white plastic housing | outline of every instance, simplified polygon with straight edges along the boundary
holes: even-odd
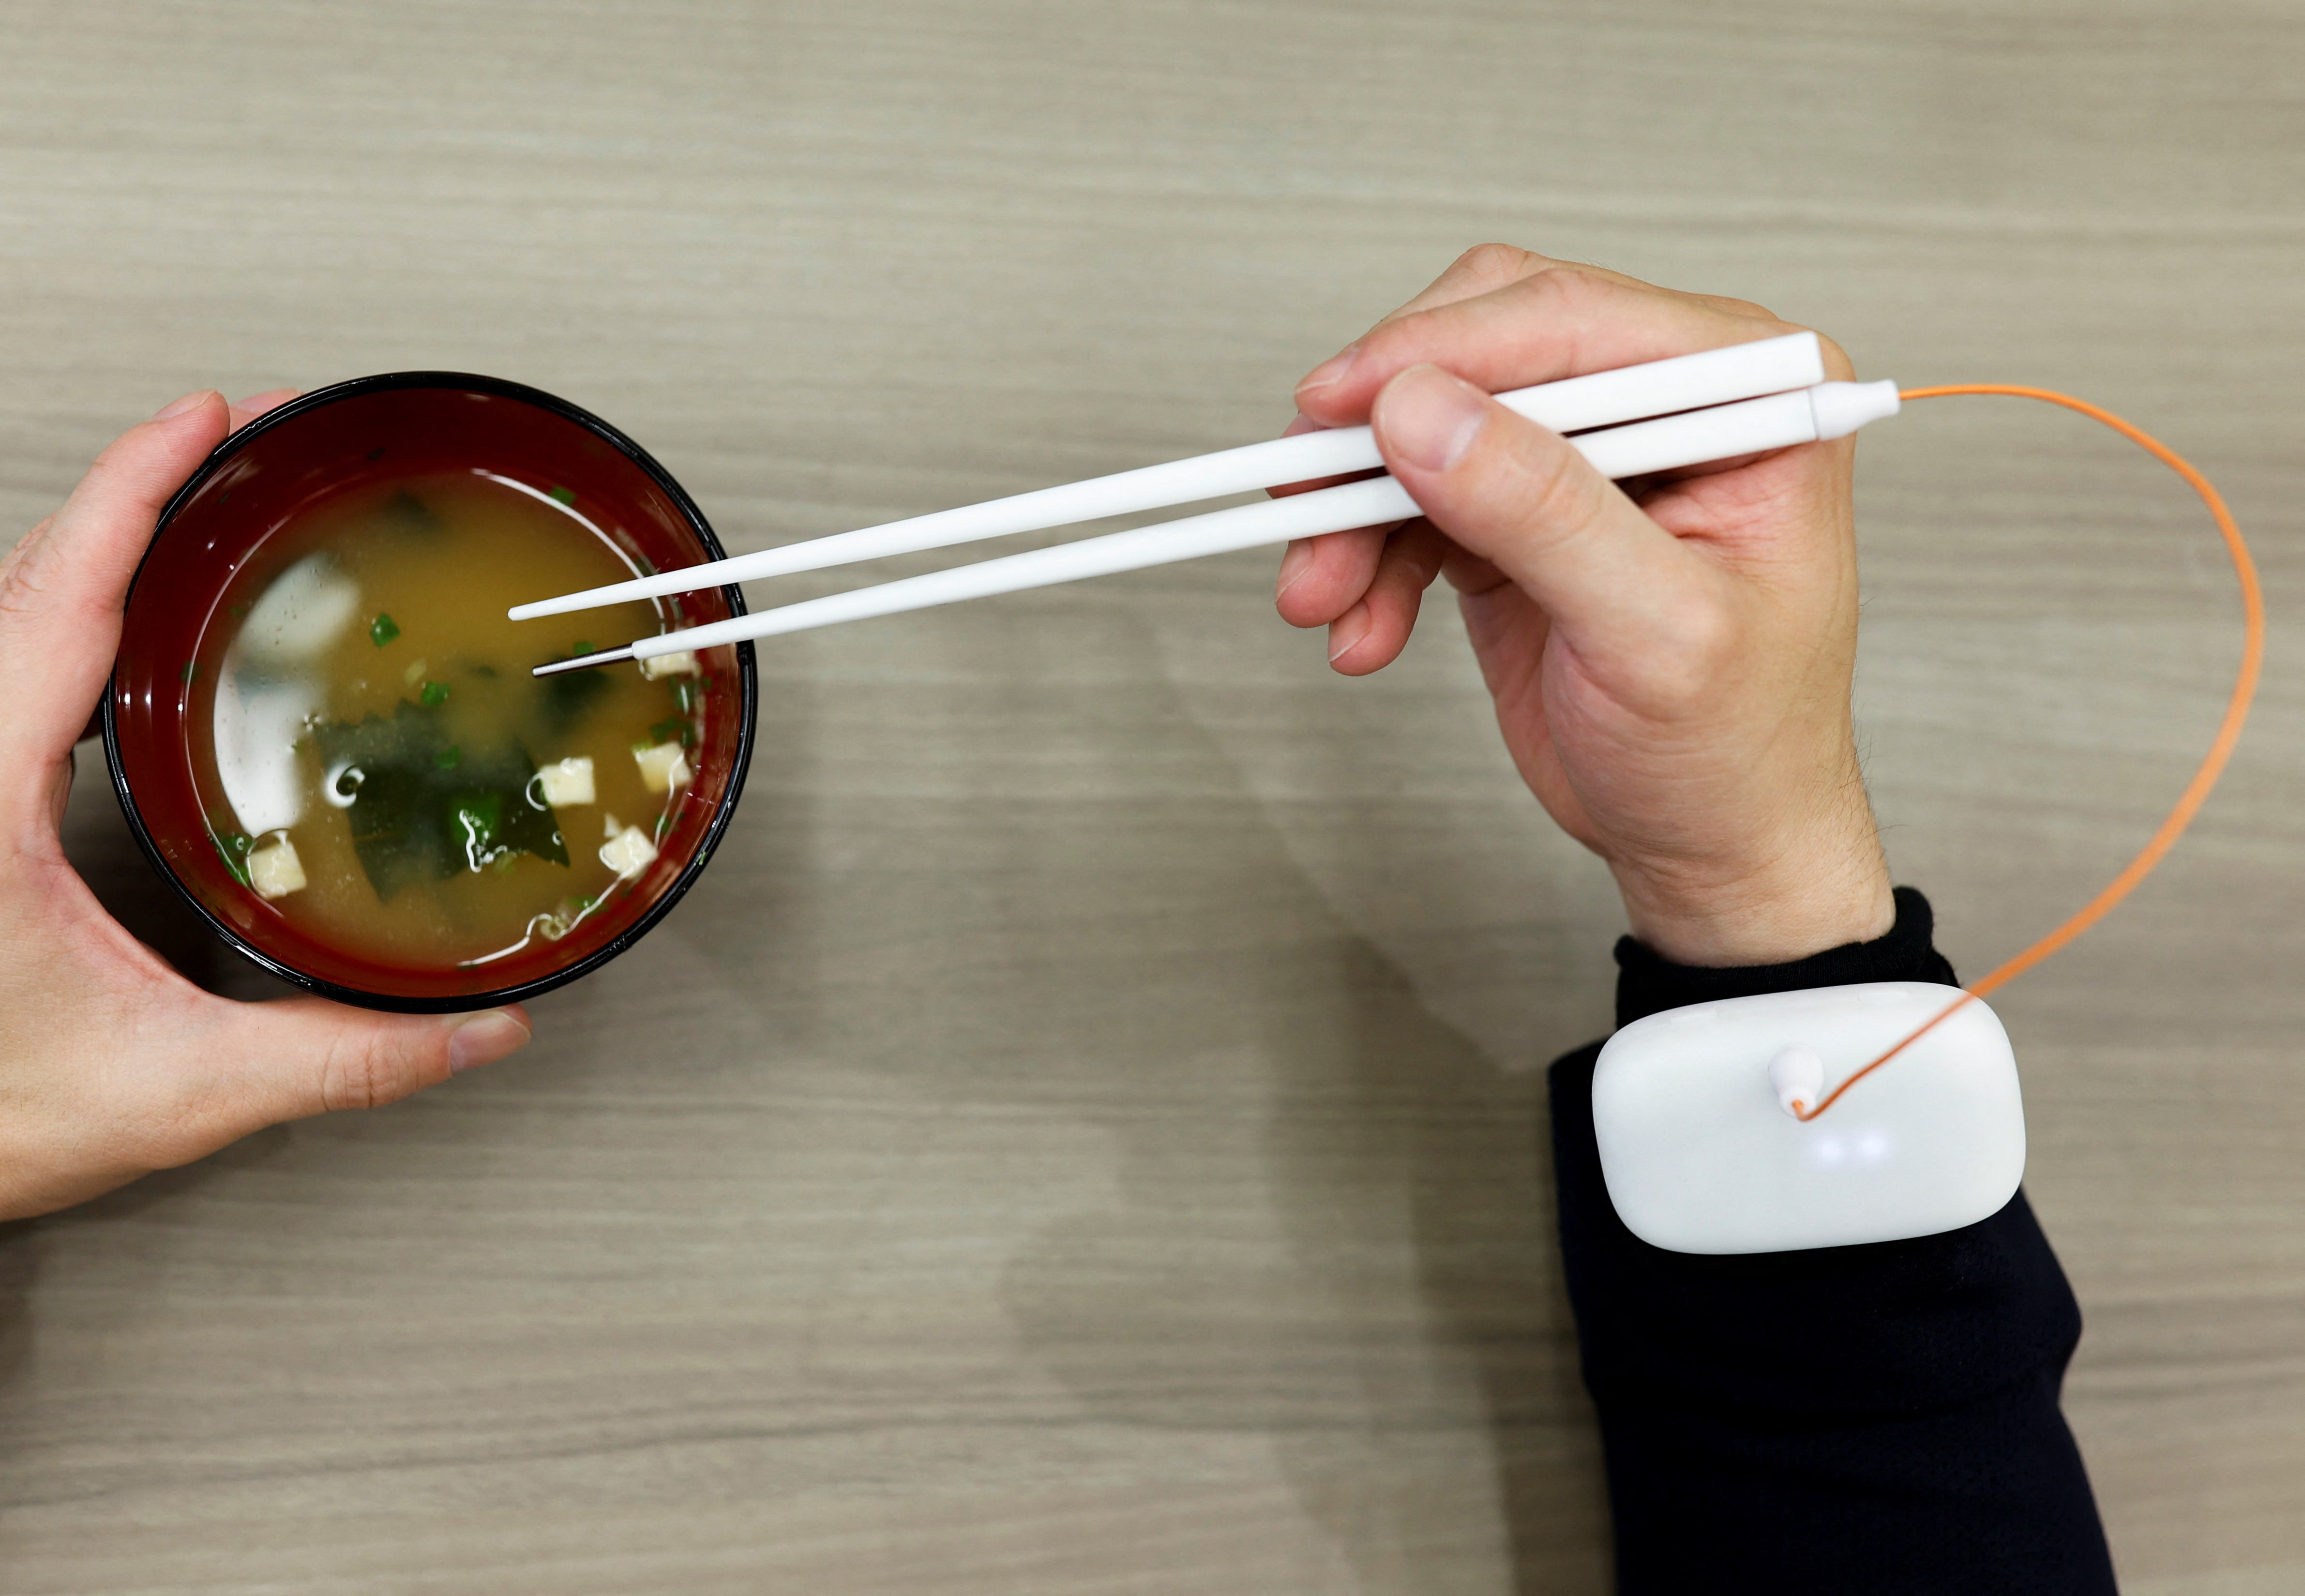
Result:
[[[1911,1238],[1951,1230],[1990,1217],[2014,1195],[2024,1170],[2025,1136],[2020,1084],[2009,1040],[1997,1017],[1983,1001],[1971,1001],[1850,1091],[1817,1118],[1805,1123],[1786,1110],[1789,1049],[1805,1049],[1823,1061],[1822,1091],[1831,1091],[1958,998],[1957,989],[1925,982],[1888,982],[1812,989],[1712,1002],[1652,1014],[1620,1030],[1602,1049],[1593,1082],[1593,1113],[1605,1184],[1620,1218],[1642,1241],[1677,1252],[1725,1254],[1789,1251]]]

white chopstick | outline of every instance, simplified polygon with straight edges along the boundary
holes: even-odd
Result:
[[[1405,519],[1420,510],[1397,480],[1384,476],[952,568],[642,639],[624,647],[535,667],[538,675],[723,645],[1152,566]],[[1900,408],[1896,383],[1825,382],[1802,389],[1584,434],[1569,440],[1603,474],[1620,480],[1840,437]]]
[[[1367,426],[1300,435],[1033,491],[523,604],[508,611],[510,619],[521,620],[919,551],[1380,468],[1383,463]],[[1496,395],[1501,403],[1560,433],[1572,433],[1810,386],[1826,380],[1817,335],[1803,332],[1533,386]]]

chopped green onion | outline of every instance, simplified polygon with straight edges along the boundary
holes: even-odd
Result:
[[[395,620],[387,613],[379,613],[371,623],[370,632],[372,643],[378,649],[386,647],[401,634],[401,630]]]
[[[549,497],[565,506],[573,506],[576,497],[574,491],[565,487],[557,486],[549,490]]]
[[[198,675],[199,668],[197,662],[191,662],[183,666],[180,675],[180,680],[185,684],[191,684]]]
[[[436,708],[446,702],[449,696],[450,690],[447,683],[429,681],[423,684],[420,696],[421,702],[426,708]]]
[[[571,645],[571,657],[586,656],[595,651],[595,646],[587,641],[577,641]]]
[[[684,714],[693,710],[696,694],[693,686],[685,679],[676,679],[673,684],[673,694],[677,706]]]
[[[435,754],[433,762],[438,768],[444,770],[455,769],[460,765],[462,758],[460,745],[452,744]]]
[[[253,839],[245,834],[234,832],[222,835],[211,834],[211,840],[223,861],[237,882],[243,886],[250,886],[251,879],[245,865],[246,859],[253,845]]]

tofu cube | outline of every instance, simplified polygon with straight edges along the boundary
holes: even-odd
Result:
[[[655,860],[659,852],[645,833],[638,827],[628,827],[600,848],[599,856],[620,879],[636,874]]]
[[[304,888],[308,881],[293,843],[285,836],[251,852],[245,860],[251,884],[260,896],[271,901]]]
[[[673,742],[651,746],[636,747],[634,751],[645,787],[652,793],[666,793],[685,786],[693,777],[680,743]]]
[[[571,757],[540,768],[538,777],[540,794],[546,804],[554,809],[577,805],[588,805],[595,802],[594,769],[591,757]]]
[[[699,675],[702,667],[694,651],[680,651],[639,660],[638,665],[642,675],[651,680],[676,675]]]

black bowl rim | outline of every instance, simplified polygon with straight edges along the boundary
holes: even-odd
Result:
[[[270,974],[316,995],[363,1007],[396,1013],[441,1014],[473,1011],[525,1000],[580,979],[616,958],[663,921],[697,879],[720,843],[735,813],[754,749],[759,694],[753,645],[747,641],[736,644],[741,685],[741,711],[735,765],[727,790],[695,853],[675,881],[639,920],[608,943],[571,965],[538,979],[484,993],[432,998],[373,992],[340,984],[297,969],[253,945],[200,901],[172,868],[147,829],[132,797],[121,757],[115,715],[116,677],[108,678],[102,712],[104,748],[114,791],[141,852],[180,896],[230,947]],[[354,378],[309,392],[255,419],[220,443],[165,506],[127,592],[132,596],[151,549],[191,497],[254,438],[300,415],[339,401],[388,391],[427,388],[481,393],[529,403],[587,429],[639,465],[678,507],[711,561],[727,557],[725,550],[698,505],[663,466],[634,440],[589,411],[548,392],[506,379],[454,371],[404,371]],[[732,584],[720,590],[735,615],[746,614],[741,590]]]

